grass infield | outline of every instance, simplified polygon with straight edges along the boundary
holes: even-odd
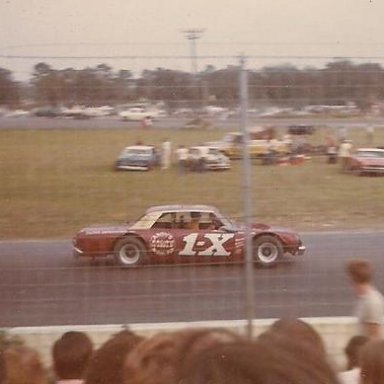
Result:
[[[174,150],[179,144],[192,145],[221,138],[225,132],[219,130],[107,129],[80,129],[30,130],[6,129],[0,130],[0,217],[1,239],[69,238],[80,228],[89,224],[106,223],[117,223],[138,217],[147,207],[158,204],[189,203],[213,204],[225,213],[240,220],[243,216],[243,182],[242,161],[233,161],[231,171],[179,174],[176,165],[167,171],[158,169],[148,172],[118,172],[113,170],[114,161],[122,148],[139,140],[145,143],[158,145],[166,136],[172,140]],[[384,177],[360,177],[340,173],[338,164],[334,165],[327,164],[323,156],[311,158],[301,165],[291,166],[263,166],[257,161],[253,161],[251,171],[252,214],[256,220],[280,226],[288,226],[300,230],[384,229]],[[360,129],[350,129],[349,134],[356,147],[365,145],[365,133]],[[325,132],[318,130],[309,140],[316,144],[324,144]],[[375,145],[384,145],[384,129],[375,132]]]

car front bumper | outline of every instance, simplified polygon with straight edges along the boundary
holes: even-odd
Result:
[[[297,255],[303,255],[305,253],[306,249],[307,248],[303,245],[300,245],[297,250]]]
[[[364,166],[360,168],[359,171],[365,173],[380,174],[384,174],[384,167],[380,166],[381,167],[371,166]]]
[[[150,168],[149,167],[148,165],[117,165],[116,168],[120,170],[129,170],[146,171]]]
[[[74,246],[72,251],[73,253],[73,257],[75,258],[79,258],[83,256],[84,256],[84,252],[80,249]]]

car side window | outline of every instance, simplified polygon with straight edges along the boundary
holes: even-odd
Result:
[[[169,229],[173,228],[173,221],[172,214],[170,213],[163,213],[153,225],[152,228],[161,229]]]

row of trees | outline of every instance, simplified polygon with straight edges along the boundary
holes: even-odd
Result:
[[[237,106],[239,96],[239,66],[229,66],[224,69],[217,69],[210,65],[195,76],[186,72],[161,68],[153,70],[144,70],[139,78],[134,78],[129,70],[114,71],[108,65],[100,64],[95,67],[76,70],[72,68],[57,70],[46,63],[39,63],[34,66],[32,78],[27,84],[14,81],[9,70],[0,68],[0,104],[13,107],[21,105],[26,100],[31,100],[35,106],[44,105],[52,106],[81,104],[92,106],[118,104],[144,99],[155,102],[162,101],[170,108],[203,104],[216,104],[228,107]],[[256,107],[262,104],[296,107],[309,104],[342,105],[352,101],[364,109],[372,103],[384,98],[384,70],[381,65],[372,63],[358,64],[346,60],[331,62],[321,69],[309,67],[301,70],[290,64],[264,68],[256,71],[250,70],[248,77],[250,106]]]

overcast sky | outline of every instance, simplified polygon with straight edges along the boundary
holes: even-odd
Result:
[[[0,0],[0,66],[14,72],[16,78],[27,78],[36,62],[43,61],[58,69],[69,67],[80,68],[106,63],[117,69],[129,69],[138,75],[142,69],[161,67],[191,71],[190,43],[182,32],[192,28],[205,29],[197,44],[198,61],[198,70],[202,69],[209,63],[219,68],[238,63],[236,56],[243,54],[254,57],[246,63],[251,68],[289,63],[299,66],[308,65],[320,66],[334,57],[361,57],[360,61],[384,63],[384,0],[191,0],[187,1],[175,0]],[[152,56],[158,57],[150,59],[135,58],[122,59],[121,56]],[[60,59],[47,56],[69,56],[82,58]],[[87,60],[87,56],[99,56],[101,59]],[[161,58],[164,56],[180,56],[172,59]],[[30,60],[24,56],[42,56]],[[106,57],[115,56],[120,58],[114,59]]]

